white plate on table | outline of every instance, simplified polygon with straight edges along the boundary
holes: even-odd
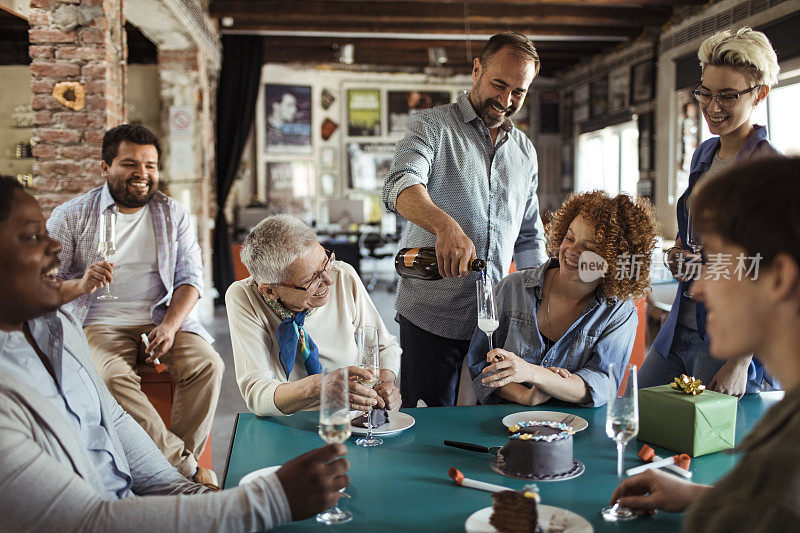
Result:
[[[538,522],[544,533],[590,533],[594,531],[590,523],[582,517],[568,510],[552,506],[537,504]],[[465,522],[465,529],[467,533],[497,533],[497,530],[488,522],[493,511],[491,506],[479,510],[472,514]]]
[[[397,411],[389,411],[389,422],[377,429],[373,429],[372,433],[374,436],[387,437],[397,434],[411,427],[415,424],[415,419],[410,415]],[[366,428],[351,426],[352,434],[365,435],[369,432]],[[363,414],[363,411],[356,411],[351,414],[351,420]]]
[[[239,481],[239,485],[251,482],[258,477],[265,476],[274,472],[278,470],[282,466],[280,465],[273,466],[267,467],[251,472],[246,475]]]
[[[575,416],[568,424],[577,432],[582,431],[588,427],[588,422],[583,418],[576,415],[572,415],[568,413],[551,411],[527,411],[510,414],[506,416],[502,419],[502,423],[507,427],[511,426],[522,421],[560,422],[570,416]]]

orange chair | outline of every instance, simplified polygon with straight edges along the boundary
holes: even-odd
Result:
[[[234,276],[237,281],[244,279],[250,276],[250,273],[242,262],[240,256],[242,245],[240,244],[232,244],[232,252],[234,272]]]
[[[171,413],[176,385],[169,372],[156,373],[154,367],[147,365],[137,365],[136,370],[141,379],[141,388],[155,408],[168,428],[171,422]],[[213,470],[212,461],[212,451],[211,440],[210,435],[205,447],[198,460],[199,465]]]
[[[629,365],[636,365],[638,369],[644,360],[645,354],[646,331],[647,319],[647,303],[645,297],[634,301],[637,310],[638,324],[634,343],[629,361]],[[619,393],[623,392],[627,381],[627,372],[619,388]]]

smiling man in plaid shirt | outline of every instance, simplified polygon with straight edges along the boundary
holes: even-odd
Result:
[[[125,124],[109,130],[104,136],[102,151],[102,172],[106,184],[56,208],[47,222],[49,234],[61,243],[59,277],[63,278],[62,295],[69,311],[82,323],[97,368],[114,397],[142,426],[171,463],[184,475],[202,483],[214,483],[213,472],[198,466],[197,460],[208,438],[218,398],[224,364],[211,345],[213,339],[201,325],[188,315],[202,294],[202,268],[200,248],[188,214],[178,202],[158,191],[160,147],[157,138],[143,126]],[[156,356],[165,364],[177,384],[171,419],[171,429],[167,428],[141,388],[140,379],[134,370],[137,361],[152,363]],[[103,261],[98,250],[100,214],[110,210],[117,212],[116,249],[112,262]],[[96,291],[108,283],[117,300],[97,299],[104,291]],[[140,337],[147,334],[151,348],[146,349]]]

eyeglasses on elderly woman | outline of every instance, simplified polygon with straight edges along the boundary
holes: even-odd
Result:
[[[274,283],[273,285],[281,286],[301,291],[308,292],[312,287],[315,291],[318,288],[321,281],[321,277],[323,273],[330,273],[332,267],[335,261],[335,252],[324,248],[326,259],[321,269],[315,273],[310,282],[304,287],[296,285],[283,283]]]

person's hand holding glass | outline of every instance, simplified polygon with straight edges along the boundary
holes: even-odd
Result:
[[[105,262],[109,262],[111,257],[116,251],[116,209],[112,206],[101,213],[98,230],[98,251]],[[110,284],[107,282],[104,293],[97,296],[97,299],[104,300],[117,300],[118,298],[111,293]]]
[[[612,362],[609,366],[609,399],[607,404],[606,431],[607,436],[616,442],[617,452],[617,470],[618,484],[623,481],[624,461],[624,450],[627,442],[637,435],[639,427],[638,404],[638,383],[636,365],[630,365],[624,391],[618,395],[618,389],[614,374],[614,366]],[[606,521],[625,521],[635,519],[638,515],[628,508],[621,505],[617,500],[614,504],[603,508],[601,514]]]
[[[691,249],[693,253],[684,253],[682,256],[683,265],[682,271],[683,277],[682,281],[692,281],[697,278],[702,260],[701,251],[702,253],[702,243],[699,236],[695,230],[692,218],[692,211],[688,209],[687,216],[686,245]],[[692,299],[691,290],[687,289],[683,295]]]
[[[355,333],[358,356],[357,365],[365,371],[364,376],[359,379],[359,382],[366,387],[373,388],[380,383],[379,375],[380,373],[380,356],[378,330],[376,326],[362,326]],[[356,444],[363,447],[379,446],[383,443],[382,439],[373,436],[371,419],[372,409],[370,405],[367,410],[367,427],[368,431],[367,436],[357,439]]]
[[[327,443],[341,443],[347,440],[351,434],[349,388],[349,375],[347,367],[330,372],[324,371],[323,375],[320,402],[319,427],[318,434]],[[342,524],[352,520],[352,512],[340,509],[336,505],[330,509],[317,515],[316,520],[321,523],[328,525]]]

